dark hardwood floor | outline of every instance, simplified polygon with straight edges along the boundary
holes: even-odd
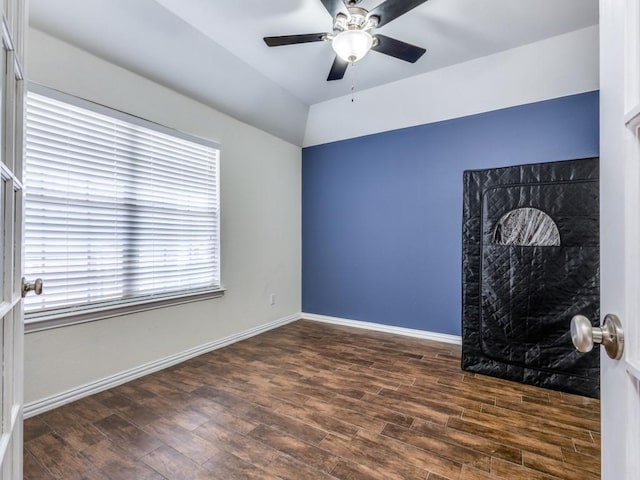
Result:
[[[25,421],[25,480],[78,479],[92,480],[315,479],[439,480],[443,479],[580,480],[598,479],[600,470],[599,401],[546,390],[460,371],[460,347],[405,337],[300,321],[29,419]]]

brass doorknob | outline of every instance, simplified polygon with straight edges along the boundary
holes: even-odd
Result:
[[[43,292],[43,283],[42,279],[38,278],[34,282],[29,282],[22,276],[22,281],[21,296],[24,298],[29,291],[33,291],[37,295],[41,295]]]
[[[621,359],[624,349],[624,334],[620,320],[615,314],[608,314],[605,317],[602,327],[594,327],[589,319],[582,315],[577,315],[572,318],[571,323],[571,335],[572,341],[577,350],[581,352],[588,352],[592,350],[595,343],[601,344],[611,359]]]

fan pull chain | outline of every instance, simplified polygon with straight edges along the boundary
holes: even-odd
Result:
[[[355,77],[355,62],[351,62],[350,66],[351,76],[351,102],[353,103],[355,100],[355,82],[356,78]]]

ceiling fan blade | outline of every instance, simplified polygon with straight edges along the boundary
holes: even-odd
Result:
[[[348,16],[348,12],[346,8],[345,4],[343,0],[320,0],[331,15],[334,19],[338,13],[341,12]]]
[[[346,61],[337,56],[336,57],[330,71],[327,81],[339,80],[343,78],[350,63]]]
[[[375,36],[379,43],[371,49],[373,50],[414,64],[426,51],[424,48],[415,46],[387,36],[378,34]]]
[[[390,22],[427,1],[428,0],[387,0],[369,12],[369,17],[376,16],[380,18],[378,26],[381,26]]]
[[[282,46],[289,45],[322,41],[326,40],[326,33],[310,33],[312,34],[289,35],[284,36],[280,36],[264,37],[265,43],[270,47]]]

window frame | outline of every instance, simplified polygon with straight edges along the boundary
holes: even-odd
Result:
[[[74,305],[53,311],[34,311],[25,313],[25,333],[46,330],[84,323],[184,304],[222,297],[225,292],[222,282],[222,268],[220,244],[221,236],[219,232],[217,240],[218,260],[220,279],[220,286],[212,288],[192,289],[138,297],[95,302],[90,304]],[[218,150],[218,168],[216,168],[216,186],[218,190],[218,231],[220,232],[221,215],[220,202],[220,161],[221,147],[219,143],[179,131],[128,113],[68,94],[33,82],[28,82],[28,91],[40,95],[144,128]]]

